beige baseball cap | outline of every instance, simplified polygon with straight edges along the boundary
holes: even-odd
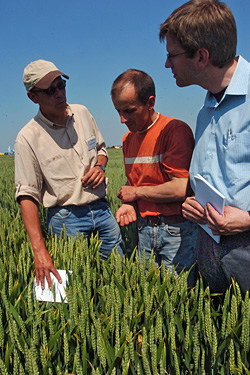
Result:
[[[49,88],[51,84],[57,76],[62,76],[68,79],[70,77],[58,70],[54,63],[44,60],[41,59],[31,62],[25,67],[23,75],[23,82],[25,86],[27,91],[29,91],[35,86],[41,89],[45,89]]]

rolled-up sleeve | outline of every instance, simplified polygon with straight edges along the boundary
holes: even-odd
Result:
[[[27,196],[32,197],[39,205],[42,200],[42,191],[43,181],[39,165],[33,152],[26,140],[21,136],[16,139],[15,145],[15,183],[16,189],[15,198],[18,203],[20,196]]]
[[[97,126],[97,125],[94,118],[92,116],[92,122],[93,122],[96,139],[97,155],[103,155],[107,157],[108,160],[108,153],[106,149],[106,145],[101,133]]]

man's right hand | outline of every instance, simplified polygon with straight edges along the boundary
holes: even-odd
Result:
[[[45,277],[46,277],[50,290],[52,285],[50,274],[51,271],[55,276],[58,279],[59,283],[63,283],[62,282],[61,278],[58,272],[55,268],[54,266],[50,255],[46,248],[42,249],[44,250],[37,251],[34,253],[34,257],[35,273],[37,286],[41,283],[42,290],[43,289],[45,288]]]
[[[117,223],[121,226],[129,225],[131,223],[137,220],[137,217],[135,209],[132,205],[127,204],[123,204],[117,211],[116,213],[116,217]]]
[[[198,223],[203,225],[207,224],[207,220],[205,212],[205,209],[201,206],[199,202],[195,200],[195,197],[188,197],[182,205],[182,211],[184,218],[190,221]]]

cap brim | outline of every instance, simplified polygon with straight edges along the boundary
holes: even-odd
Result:
[[[35,86],[40,89],[48,89],[53,81],[57,78],[57,77],[62,76],[67,79],[69,79],[69,76],[66,75],[58,70],[54,71],[52,71],[47,74],[39,81],[37,83]]]

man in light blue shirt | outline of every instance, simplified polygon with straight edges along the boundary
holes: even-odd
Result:
[[[250,95],[248,94],[250,90],[250,66],[248,62],[240,56],[233,76],[219,104],[214,96],[208,91],[204,105],[199,114],[197,121],[197,125],[195,137],[196,141],[196,146],[193,156],[190,172],[190,176],[193,190],[195,191],[195,185],[194,176],[198,173],[202,173],[203,176],[226,197],[226,204],[232,206],[240,208],[246,211],[250,211],[250,134]]]
[[[198,115],[195,139],[196,143],[190,169],[190,177],[192,187],[195,193],[195,183],[194,176],[199,173],[226,197],[226,204],[224,214],[220,215],[209,202],[204,209],[193,197],[187,198],[183,206],[183,214],[185,218],[200,224],[207,224],[214,234],[222,236],[218,245],[204,230],[199,229],[198,248],[198,266],[205,282],[213,292],[225,292],[234,277],[244,292],[250,289],[250,207],[250,64],[241,57],[235,57],[236,53],[237,35],[234,17],[227,5],[217,0],[199,0],[194,2],[190,1],[175,10],[161,26],[160,35],[161,40],[166,39],[168,52],[165,66],[172,69],[176,83],[180,87],[196,84],[208,90],[204,105]]]

